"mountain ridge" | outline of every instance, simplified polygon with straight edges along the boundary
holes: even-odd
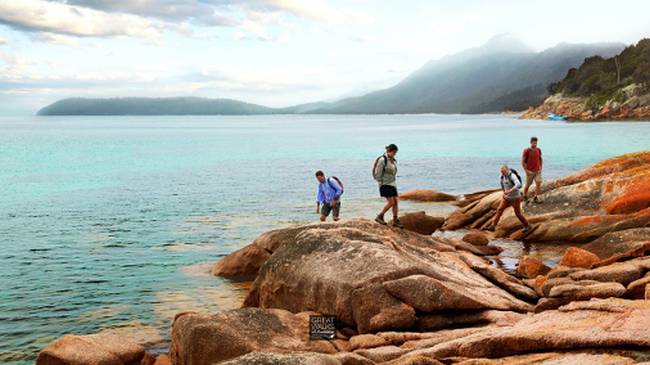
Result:
[[[548,96],[547,85],[560,80],[570,68],[579,66],[585,58],[596,55],[606,57],[615,55],[624,48],[623,44],[613,43],[575,44],[563,43],[536,53],[514,36],[508,33],[492,37],[482,45],[429,61],[393,86],[358,96],[345,98],[330,102],[319,101],[280,108],[276,108],[230,99],[214,99],[195,97],[152,98],[138,97],[93,99],[89,98],[69,98],[60,100],[39,110],[37,115],[245,115],[268,114],[412,114],[423,113],[472,114],[510,110],[523,110],[532,105],[537,105]]]

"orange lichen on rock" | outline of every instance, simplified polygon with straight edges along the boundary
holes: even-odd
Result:
[[[590,216],[584,217],[579,219],[574,222],[575,225],[583,225],[602,222],[603,218],[601,216],[595,215],[597,216]]]
[[[650,173],[637,175],[620,183],[620,188],[621,192],[612,199],[603,203],[605,210],[608,214],[628,214],[636,212],[646,208],[650,206]]]
[[[566,251],[559,265],[574,268],[590,268],[595,265],[600,261],[599,257],[593,253],[576,247],[569,247]]]

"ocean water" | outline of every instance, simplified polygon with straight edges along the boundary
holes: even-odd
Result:
[[[462,116],[458,115],[322,116],[170,117],[32,117],[0,118],[0,363],[31,364],[37,351],[54,339],[68,333],[84,334],[107,330],[148,339],[153,350],[163,350],[169,337],[170,322],[176,312],[189,309],[213,311],[238,307],[245,294],[245,285],[209,276],[210,264],[267,230],[284,225],[316,221],[314,171],[321,169],[344,180],[343,217],[363,216],[371,218],[382,205],[370,173],[373,159],[383,153],[383,146],[394,142],[400,147],[398,185],[400,191],[425,187],[454,194],[498,187],[498,168],[503,162],[516,166],[530,135],[538,135],[545,160],[545,179],[562,176],[614,155],[650,148],[650,123],[600,123],[594,124],[524,121],[501,115]],[[425,210],[435,214],[448,212],[453,208],[439,204],[403,203],[403,211]]]

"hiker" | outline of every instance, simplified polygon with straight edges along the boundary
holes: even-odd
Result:
[[[541,193],[542,175],[543,160],[542,159],[542,153],[541,149],[537,147],[538,141],[537,137],[533,136],[530,140],[530,147],[523,150],[521,162],[526,174],[526,181],[524,189],[524,200],[527,205],[530,202],[528,198],[528,191],[534,181],[535,183],[535,194],[532,201],[536,203],[543,203],[539,197]]]
[[[341,204],[340,198],[343,193],[343,187],[341,181],[336,176],[326,177],[322,170],[315,173],[316,178],[319,183],[317,193],[317,199],[316,212],[320,214],[320,221],[325,222],[331,211],[333,214],[333,220],[338,222]]]
[[[516,171],[510,168],[506,165],[501,166],[501,173],[500,182],[503,193],[503,197],[492,222],[487,229],[493,231],[497,225],[505,209],[511,206],[513,207],[515,214],[524,226],[524,234],[528,233],[530,229],[529,223],[523,215],[521,209],[522,194],[520,190],[522,186],[521,179]]]
[[[399,210],[398,199],[398,193],[396,185],[397,163],[395,156],[398,152],[398,148],[395,144],[391,144],[385,147],[386,153],[376,159],[373,168],[373,176],[379,185],[380,196],[386,199],[387,203],[375,219],[376,222],[384,225],[388,224],[384,221],[384,216],[387,211],[392,209],[393,219],[392,226],[399,228],[403,228],[398,217]]]

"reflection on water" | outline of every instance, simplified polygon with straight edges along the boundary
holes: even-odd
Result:
[[[502,247],[504,250],[497,255],[487,257],[494,266],[498,267],[511,274],[515,274],[519,260],[523,255],[534,257],[540,260],[549,267],[557,266],[568,246],[567,245],[542,243],[537,244],[531,243],[525,243],[518,241],[502,239],[491,240],[490,245]],[[459,230],[457,231],[439,231],[433,234],[435,236],[461,239],[469,230]]]

